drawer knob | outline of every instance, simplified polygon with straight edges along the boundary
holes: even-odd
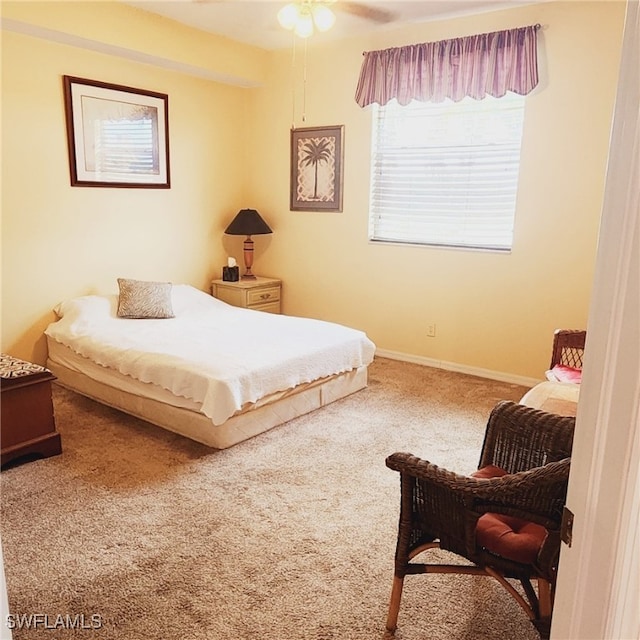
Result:
[[[267,293],[264,293],[259,296],[263,299],[267,299],[270,298],[271,294]]]

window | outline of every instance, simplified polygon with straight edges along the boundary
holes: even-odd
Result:
[[[376,106],[373,128],[373,144],[369,238],[375,241],[503,250],[511,250],[519,169],[525,97],[508,92],[503,98],[486,97],[482,100],[466,98],[458,102],[447,100],[440,103],[414,102],[402,107],[394,100],[383,107]]]

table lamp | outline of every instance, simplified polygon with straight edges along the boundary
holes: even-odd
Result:
[[[255,279],[256,277],[252,272],[254,244],[251,235],[268,234],[273,233],[268,225],[256,210],[252,209],[241,209],[223,233],[231,235],[246,235],[243,246],[246,273],[242,275],[242,279]]]

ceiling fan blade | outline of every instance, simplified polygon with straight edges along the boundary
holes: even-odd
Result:
[[[357,17],[380,23],[388,23],[394,21],[396,15],[392,12],[385,9],[378,8],[355,2],[337,0],[335,3],[332,3],[332,8],[338,9]]]

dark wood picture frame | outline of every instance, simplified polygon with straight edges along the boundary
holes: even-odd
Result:
[[[298,128],[291,130],[291,161],[290,206],[291,211],[342,212],[343,205],[344,124],[334,126]]]
[[[169,138],[168,121],[168,96],[161,93],[65,75],[63,81],[71,186],[137,188],[170,188]]]

